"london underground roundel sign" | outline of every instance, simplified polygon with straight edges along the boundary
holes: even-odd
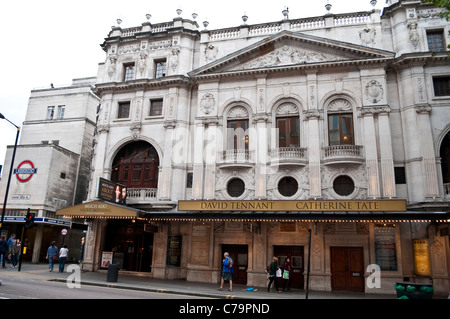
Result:
[[[17,179],[21,182],[27,182],[31,179],[33,175],[37,173],[37,168],[35,168],[33,163],[29,160],[25,160],[19,164],[17,168],[15,168],[13,173],[16,175]]]

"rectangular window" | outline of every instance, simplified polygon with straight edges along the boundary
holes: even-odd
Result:
[[[130,102],[121,102],[120,104],[119,102],[118,113],[118,118],[129,118],[130,110]]]
[[[277,127],[279,134],[279,147],[300,147],[299,140],[299,117],[288,117],[286,118],[277,118]]]
[[[128,64],[124,64],[124,76],[123,81],[127,81],[135,79],[134,78],[134,73],[135,65],[134,63],[130,63]]]
[[[158,60],[160,61],[155,61],[155,78],[165,77],[166,75],[166,60]]]
[[[395,183],[398,184],[406,184],[406,178],[405,167],[394,167]]]
[[[439,31],[428,31],[427,34],[428,50],[434,52],[439,52],[446,51],[444,43],[443,31],[441,30],[437,30]]]
[[[330,146],[335,145],[346,145],[344,144],[354,145],[353,128],[353,118],[352,114],[334,114],[328,116],[329,143]]]
[[[151,100],[150,103],[150,116],[160,116],[162,115],[163,101],[162,99],[158,100]]]
[[[436,96],[449,96],[450,94],[450,77],[436,77],[438,78],[433,78],[433,82],[434,94]]]
[[[187,175],[186,188],[192,188],[193,182],[193,174],[192,172],[188,172]]]
[[[58,108],[57,115],[57,119],[63,119],[64,117],[65,110],[65,106],[63,105],[59,105]]]
[[[47,115],[46,119],[48,120],[52,120],[54,117],[55,107],[53,106],[49,106],[47,109]]]

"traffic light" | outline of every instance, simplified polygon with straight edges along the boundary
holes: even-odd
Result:
[[[35,213],[33,213],[27,212],[25,220],[25,228],[29,229],[33,227],[34,223]]]

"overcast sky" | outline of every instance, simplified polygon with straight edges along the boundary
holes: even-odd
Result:
[[[96,76],[98,64],[105,61],[105,55],[100,46],[119,16],[123,21],[120,27],[125,28],[138,26],[146,21],[145,14],[150,13],[152,17],[149,22],[154,23],[168,22],[177,16],[176,9],[182,9],[182,18],[192,19],[191,14],[195,11],[198,15],[197,20],[202,31],[202,22],[208,20],[208,30],[242,25],[241,17],[244,13],[249,17],[247,24],[278,21],[282,20],[284,7],[289,7],[289,19],[320,16],[326,13],[325,5],[327,1],[286,0],[280,1],[254,0],[228,0],[219,2],[215,1],[193,0],[188,1],[174,0],[153,1],[149,0],[80,0],[74,1],[42,0],[9,1],[3,0],[0,4],[0,24],[2,32],[2,45],[0,51],[0,60],[2,64],[0,80],[0,113],[18,126],[22,126],[24,120],[30,92],[34,88],[49,87],[51,82],[56,86],[70,84],[74,78]],[[330,0],[332,13],[342,13],[372,10],[369,0]],[[5,120],[0,120],[0,166],[5,162],[6,146],[15,144],[16,128]],[[383,9],[386,0],[378,0],[377,9]]]

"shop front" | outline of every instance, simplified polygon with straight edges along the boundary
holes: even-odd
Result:
[[[118,264],[120,269],[131,271],[144,272],[150,272],[152,263],[153,235],[154,227],[147,222],[145,218],[146,213],[140,210],[118,204],[98,200],[81,204],[56,211],[58,215],[75,220],[84,220],[89,226],[86,238],[85,251],[83,261],[83,269],[94,271],[100,269],[107,269],[110,263]]]

